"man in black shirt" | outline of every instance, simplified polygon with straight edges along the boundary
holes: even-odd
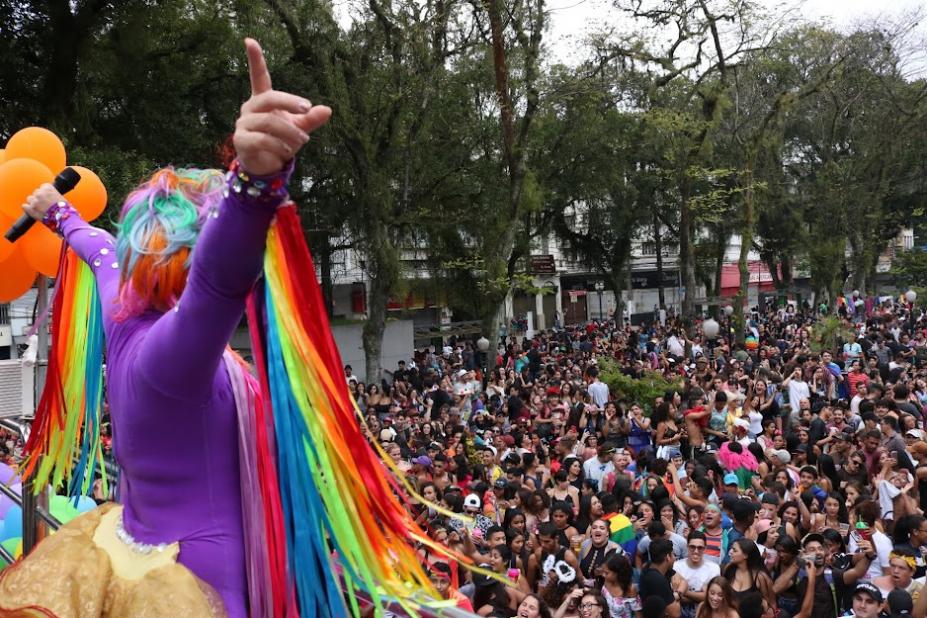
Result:
[[[666,615],[670,618],[679,618],[681,614],[681,606],[680,601],[681,595],[687,588],[687,581],[674,575],[676,575],[672,569],[675,559],[673,553],[673,543],[667,539],[659,538],[652,541],[649,550],[651,560],[647,567],[641,573],[639,589],[640,597],[646,599],[651,596],[659,596],[666,604]]]

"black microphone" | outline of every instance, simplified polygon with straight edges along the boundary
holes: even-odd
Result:
[[[65,167],[56,177],[53,182],[54,188],[62,195],[72,190],[79,182],[81,178],[78,172],[74,169],[70,167]],[[24,213],[3,236],[10,242],[14,242],[24,235],[35,223],[37,220]]]

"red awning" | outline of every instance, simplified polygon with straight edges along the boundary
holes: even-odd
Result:
[[[757,260],[748,262],[749,277],[748,288],[755,289],[762,291],[771,291],[775,289],[772,276],[764,261]],[[740,274],[738,264],[724,264],[722,267],[721,288],[721,297],[731,297],[736,295],[738,291],[740,283]]]

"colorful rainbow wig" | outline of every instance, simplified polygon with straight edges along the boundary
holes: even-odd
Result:
[[[123,320],[150,310],[165,312],[175,305],[185,287],[191,252],[203,224],[211,209],[218,206],[224,181],[222,172],[210,169],[187,169],[167,167],[158,171],[129,195],[122,208],[116,242],[116,247],[119,263],[123,265],[120,293],[120,310],[115,318]]]

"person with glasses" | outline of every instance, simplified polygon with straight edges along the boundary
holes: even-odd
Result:
[[[681,601],[683,618],[694,618],[699,603],[705,601],[706,584],[711,580],[720,575],[720,565],[704,559],[707,546],[707,539],[705,533],[696,529],[688,535],[687,544],[688,554],[686,558],[677,560],[674,565],[673,570],[688,582],[688,587],[682,595]]]
[[[587,591],[583,593],[578,606],[580,618],[608,618],[608,607],[604,598],[600,595],[590,591]]]

